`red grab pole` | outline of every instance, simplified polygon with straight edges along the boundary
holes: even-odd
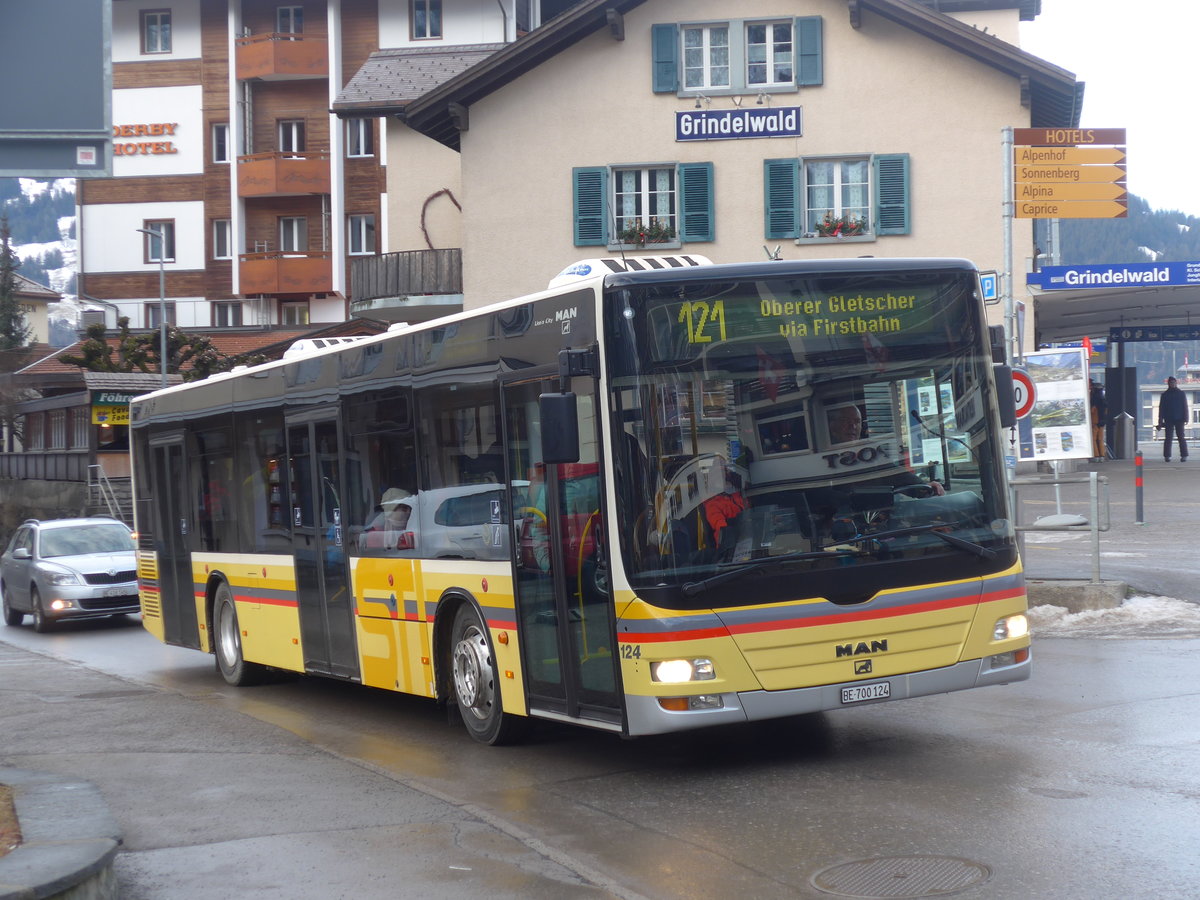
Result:
[[[1143,455],[1140,450],[1135,452],[1135,483],[1136,515],[1135,524],[1141,525],[1145,524],[1143,512],[1143,489],[1144,485],[1143,474]]]

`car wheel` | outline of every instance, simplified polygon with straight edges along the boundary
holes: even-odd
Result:
[[[53,620],[47,615],[43,609],[39,593],[36,587],[31,587],[30,600],[32,609],[34,630],[38,633],[45,633],[51,630]]]
[[[490,639],[479,615],[473,606],[464,603],[456,613],[452,630],[451,655],[455,700],[462,719],[471,737],[482,743],[494,745],[514,742],[522,735],[527,724],[527,719],[503,713],[501,693]]]
[[[0,603],[2,603],[4,622],[9,626],[18,626],[22,624],[24,617],[24,613],[11,607],[8,600],[8,594],[6,586],[0,582]]]
[[[242,655],[239,626],[232,592],[228,584],[222,581],[217,587],[214,605],[213,620],[214,646],[217,669],[228,684],[235,686],[246,686],[261,683],[267,675],[267,667],[245,661]]]

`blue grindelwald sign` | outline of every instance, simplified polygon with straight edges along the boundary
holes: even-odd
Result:
[[[1027,274],[1026,283],[1047,290],[1073,290],[1110,287],[1136,287],[1189,286],[1200,285],[1200,262],[1163,262],[1159,263],[1140,263],[1042,267],[1041,271]]]
[[[750,110],[737,109],[676,112],[676,141],[700,141],[730,139],[782,137],[797,137],[802,135],[802,116],[800,107],[769,108]]]

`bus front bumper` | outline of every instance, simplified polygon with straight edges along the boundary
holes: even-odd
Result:
[[[631,696],[626,698],[629,735],[634,736],[668,733],[737,722],[758,721],[924,696],[1027,680],[1030,676],[1032,660],[1031,651],[1026,650],[1022,661],[1008,664],[1004,656],[965,661],[949,667],[907,674],[789,690],[769,691],[764,690],[708,695],[707,702],[712,703],[719,697],[721,706],[681,711],[664,709],[657,697]],[[876,699],[867,697],[871,692],[860,689],[886,685],[886,695]],[[858,700],[844,701],[843,689],[850,689]]]

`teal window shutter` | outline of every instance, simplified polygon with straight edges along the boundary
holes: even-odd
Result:
[[[770,238],[797,238],[800,232],[799,183],[799,160],[793,159],[768,159],[764,161],[765,211],[765,237]]]
[[[607,224],[607,170],[603,167],[590,167],[572,169],[573,185],[574,240],[575,246],[606,245],[608,241]]]
[[[678,168],[680,191],[680,240],[686,242],[715,240],[713,166],[711,162],[680,164]]]
[[[903,235],[911,233],[910,186],[910,158],[908,154],[876,155],[873,160],[874,176],[876,221],[875,232],[879,235]]]
[[[823,84],[823,39],[822,20],[820,16],[798,17],[795,22],[796,68],[796,81],[798,85],[814,86]]]
[[[675,93],[679,86],[679,72],[678,57],[679,39],[678,26],[674,24],[654,24],[652,28],[652,88],[655,93]]]

